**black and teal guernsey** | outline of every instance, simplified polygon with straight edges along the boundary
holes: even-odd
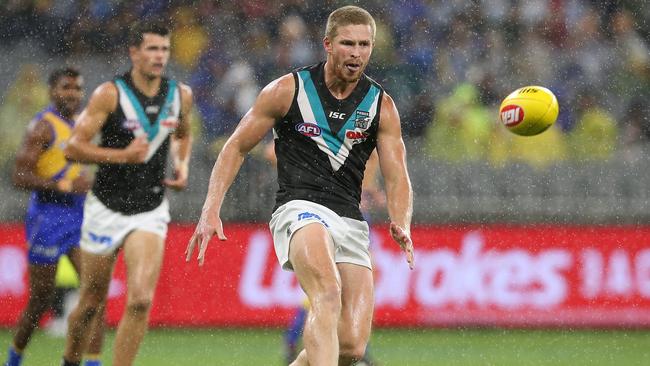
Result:
[[[341,216],[359,220],[363,220],[359,207],[362,183],[366,163],[370,155],[375,148],[380,115],[381,102],[384,91],[378,83],[363,74],[354,90],[347,98],[339,100],[332,95],[325,84],[324,62],[294,71],[295,89],[294,97],[288,113],[276,123],[273,130],[275,142],[275,151],[278,163],[278,177],[279,189],[276,196],[276,208],[292,200],[305,200],[320,204],[332,210]]]
[[[180,116],[180,91],[176,81],[163,78],[157,95],[151,98],[144,95],[134,86],[130,72],[117,77],[113,80],[118,90],[119,102],[116,110],[109,115],[101,130],[101,147],[121,149],[127,147],[136,136],[146,136],[149,144],[149,150],[144,163],[138,164],[99,164],[92,192],[105,206],[114,211],[131,215],[153,210],[162,203],[165,190],[162,182],[164,178],[169,147],[169,135],[176,129]]]

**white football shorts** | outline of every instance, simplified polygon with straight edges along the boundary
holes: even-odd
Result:
[[[165,240],[167,233],[167,229],[170,218],[168,201],[165,197],[159,206],[151,211],[130,215],[126,215],[112,210],[107,207],[95,196],[89,191],[84,206],[84,217],[82,226],[80,246],[82,250],[95,254],[102,255],[112,254],[121,247],[127,235],[133,231],[147,231],[158,235]]]
[[[289,260],[289,246],[293,234],[301,228],[309,224],[316,223],[324,226],[329,232],[334,244],[334,259],[336,263],[350,263],[360,265],[372,269],[369,247],[369,228],[366,222],[340,216],[325,206],[304,200],[293,200],[279,207],[272,215],[270,223],[270,228],[273,238],[276,255],[282,268],[288,270],[294,270]]]

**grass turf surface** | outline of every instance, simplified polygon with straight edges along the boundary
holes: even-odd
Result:
[[[425,330],[421,329],[401,330],[376,329],[371,340],[371,353],[380,365],[418,366],[431,365],[634,365],[650,365],[650,330],[553,330],[449,329]],[[283,365],[282,330],[228,329],[152,329],[145,338],[135,364],[140,366],[191,365]],[[59,365],[64,339],[51,337],[38,330],[26,353],[24,365]],[[12,331],[8,329],[0,329],[0,340],[2,357],[0,362],[4,362],[7,347],[11,341]],[[104,365],[110,365],[114,332],[109,331],[105,342]]]

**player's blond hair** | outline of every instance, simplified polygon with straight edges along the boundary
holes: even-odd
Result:
[[[326,25],[325,36],[331,40],[337,36],[339,27],[350,25],[369,25],[372,30],[372,40],[374,44],[376,29],[376,24],[374,19],[369,12],[362,8],[350,5],[339,8],[335,10],[330,14]]]

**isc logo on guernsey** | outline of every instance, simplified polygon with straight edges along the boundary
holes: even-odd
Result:
[[[297,131],[302,134],[309,137],[313,137],[320,136],[321,134],[321,128],[317,125],[313,123],[309,123],[305,122],[306,123],[301,123],[296,125],[295,127],[296,131]]]

